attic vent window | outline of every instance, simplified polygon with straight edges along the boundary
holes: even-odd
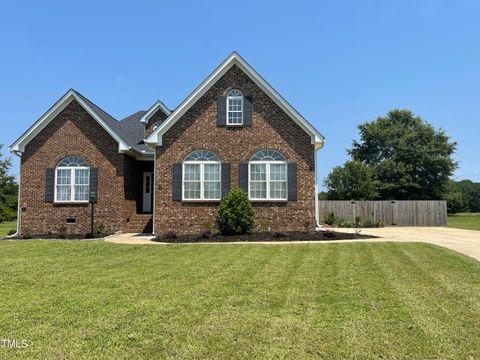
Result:
[[[67,224],[74,224],[76,223],[76,219],[74,218],[67,218],[66,221]]]
[[[237,89],[233,89],[229,91],[227,98],[227,125],[243,125],[243,95],[241,91]]]
[[[161,125],[162,121],[163,120],[157,120],[153,125],[153,130],[155,130]]]

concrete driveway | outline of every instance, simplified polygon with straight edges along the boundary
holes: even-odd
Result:
[[[378,237],[374,239],[342,240],[316,241],[271,242],[264,242],[259,244],[283,244],[310,243],[323,244],[334,243],[357,242],[383,242],[387,241],[410,242],[421,242],[435,244],[461,253],[476,259],[480,262],[480,231],[468,230],[440,227],[386,227],[384,228],[364,228],[360,229],[344,228],[335,229],[335,231],[352,233],[360,230],[362,234],[370,235]],[[112,236],[105,239],[105,241],[122,244],[149,244],[166,245],[163,243],[150,241],[152,237],[144,234],[130,234],[126,233]],[[235,244],[258,244],[258,242],[249,243],[241,242]],[[210,243],[199,243],[205,245]]]
[[[451,249],[474,258],[480,261],[480,231],[459,229],[442,227],[386,227],[382,228],[364,228],[360,230],[362,234],[377,236],[383,241],[423,242],[442,246]],[[338,229],[339,232],[355,232],[356,229]]]

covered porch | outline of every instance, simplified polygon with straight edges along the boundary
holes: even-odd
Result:
[[[153,217],[154,195],[154,161],[144,161],[132,160],[125,169],[125,192],[131,209],[130,214],[126,219],[126,223],[124,227],[124,232],[151,233],[153,230]]]

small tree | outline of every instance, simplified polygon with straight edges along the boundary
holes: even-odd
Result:
[[[246,193],[240,189],[233,189],[225,195],[220,204],[217,215],[216,222],[220,233],[224,235],[229,235],[244,234],[250,232],[253,228],[255,224],[255,212],[250,202]]]
[[[468,204],[465,200],[463,195],[457,184],[453,181],[450,181],[447,188],[447,192],[443,198],[447,201],[447,210],[448,214],[455,214],[460,212],[464,212],[468,210]]]
[[[17,201],[18,185],[16,182],[15,177],[9,174],[9,171],[11,166],[11,162],[10,158],[2,159],[2,155],[1,150],[2,146],[0,143],[0,222],[14,220],[16,216]]]

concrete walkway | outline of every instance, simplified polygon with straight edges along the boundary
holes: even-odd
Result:
[[[200,244],[268,244],[303,244],[308,243],[323,244],[334,243],[357,242],[385,242],[389,241],[406,242],[423,242],[442,246],[469,256],[480,261],[480,231],[456,229],[452,228],[436,227],[384,227],[386,228],[342,229],[335,229],[335,231],[352,233],[356,231],[360,230],[361,234],[370,235],[378,237],[373,239],[314,241],[271,242],[257,242],[205,243],[197,243]],[[130,234],[126,233],[112,236],[105,239],[106,241],[121,244],[133,244],[138,245],[147,244],[164,245],[168,243],[155,242],[151,241],[152,237],[145,234]]]

